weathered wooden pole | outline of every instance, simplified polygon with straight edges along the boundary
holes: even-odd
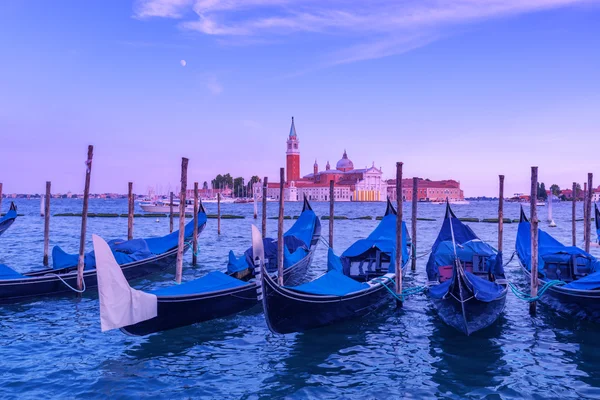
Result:
[[[587,222],[586,224],[587,218],[587,201],[588,191],[587,182],[584,182],[583,203],[583,219],[584,223],[583,224],[583,240],[585,244],[585,242],[587,235]]]
[[[264,177],[263,183],[262,198],[262,239],[266,238],[267,213],[267,195],[268,177]]]
[[[221,233],[221,207],[220,203],[221,199],[221,192],[217,193],[217,217],[217,223],[218,235],[222,234]]]
[[[254,184],[251,185],[252,190],[253,202],[253,217],[256,221],[258,215],[257,198],[255,189]]]
[[[188,159],[182,156],[181,175],[181,187],[180,192],[179,215],[179,224],[178,245],[176,265],[176,272],[175,279],[177,284],[181,283],[183,263],[183,258],[185,243],[185,204],[187,185],[187,177]]]
[[[49,259],[49,242],[50,220],[50,209],[51,187],[51,182],[47,180],[46,185],[44,212],[44,246],[43,265],[48,267],[49,263],[48,261]]]
[[[402,261],[403,249],[403,231],[402,227],[403,209],[402,177],[402,172],[403,162],[396,162],[396,195],[397,201],[396,240],[395,269],[395,281],[397,300],[397,307],[402,307],[402,267],[403,259]]]
[[[572,192],[572,246],[576,246],[577,245],[576,238],[576,198],[577,200],[576,193],[577,183],[573,181]]]
[[[412,253],[411,270],[414,271],[416,270],[416,266],[417,260],[416,256],[417,244],[417,216],[418,194],[418,178],[413,176],[412,209],[411,234],[412,244]]]
[[[1,212],[2,197],[2,193],[3,185],[4,184],[0,183],[0,214]]]
[[[174,196],[173,192],[170,192],[170,202],[169,211],[170,229],[170,233],[174,232],[173,231],[174,225],[173,221],[174,215],[173,208]]]
[[[591,220],[593,188],[593,174],[588,172],[588,180],[587,184],[588,190],[587,201],[585,205],[586,209],[586,215],[585,224],[586,228],[585,247],[585,251],[589,253],[590,249],[591,233]]]
[[[536,297],[538,290],[538,228],[537,205],[538,166],[533,166],[531,169],[531,187],[530,210],[531,247],[531,266],[530,270],[531,274],[531,297]],[[530,315],[535,316],[536,314],[536,302],[534,301],[530,303]]]
[[[86,232],[89,196],[89,190],[92,166],[93,152],[93,146],[89,144],[86,165],[86,170],[84,192],[82,216],[81,224],[80,241],[78,262],[77,275],[77,287],[79,291],[83,290],[83,278],[85,247]]]
[[[503,251],[503,219],[504,189],[504,181],[505,175],[499,175],[499,195],[498,218],[498,251],[501,252]]]
[[[129,240],[133,239],[133,232],[134,210],[134,205],[133,182],[129,182],[128,185],[128,240]]]
[[[278,282],[281,287],[284,283],[283,277],[284,265],[284,245],[283,232],[284,210],[284,172],[285,172],[284,168],[280,168],[280,184],[279,207],[277,242],[278,244],[277,248],[278,256],[277,260],[278,270]]]
[[[333,250],[334,226],[334,181],[330,179],[330,186],[329,191],[330,199],[329,222],[329,247]]]
[[[194,182],[194,213],[193,217],[194,221],[193,238],[193,246],[192,265],[195,266],[197,265],[198,239],[198,223],[199,201],[199,195],[198,182]]]

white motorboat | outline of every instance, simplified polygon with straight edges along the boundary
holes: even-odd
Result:
[[[154,202],[140,203],[140,206],[144,212],[155,213],[170,213],[171,206],[169,201],[158,201]],[[193,200],[186,200],[185,213],[193,213],[194,209]],[[180,209],[180,202],[177,200],[173,200],[173,213],[179,213]]]

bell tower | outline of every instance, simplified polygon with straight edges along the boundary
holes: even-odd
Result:
[[[294,121],[294,116],[292,119],[291,126],[289,136],[287,141],[286,162],[286,176],[288,185],[291,181],[296,181],[300,179],[300,162],[299,141],[297,137]]]

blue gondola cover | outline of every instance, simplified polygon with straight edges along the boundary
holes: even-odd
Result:
[[[332,270],[313,281],[289,288],[304,293],[320,295],[343,296],[347,294],[370,288],[370,286],[366,283],[361,283],[346,276],[342,273],[336,270]]]
[[[14,279],[25,278],[25,276],[21,274],[9,267],[3,264],[0,264],[0,279]]]
[[[178,296],[195,294],[222,290],[247,285],[247,283],[238,279],[229,276],[219,271],[213,271],[202,277],[179,285],[173,285],[152,291],[151,293],[160,296]]]

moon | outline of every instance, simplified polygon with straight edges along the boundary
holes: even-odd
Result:
[[[181,66],[184,67],[188,64],[187,63],[185,59],[184,61],[183,58],[180,62]]]

